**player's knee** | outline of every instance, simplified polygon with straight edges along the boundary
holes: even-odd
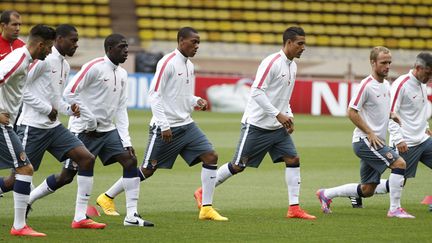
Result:
[[[293,157],[285,157],[284,160],[287,167],[299,167],[300,165],[300,158],[297,156]]]
[[[361,191],[362,195],[360,196],[366,197],[370,197],[374,195],[376,187],[376,185],[375,185],[365,184],[367,185],[362,185],[361,187]]]
[[[237,165],[233,163],[230,165],[232,165],[232,169],[233,169],[235,173],[240,173],[244,171],[246,167],[247,166],[243,166]]]
[[[214,151],[207,153],[201,156],[201,159],[205,165],[206,164],[212,165],[217,164],[218,158],[218,154]]]
[[[77,173],[77,171],[75,170],[68,170],[64,169],[59,176],[57,182],[59,187],[63,186],[72,182],[74,178]]]
[[[140,169],[146,179],[152,176],[156,170],[157,169],[151,169],[143,168],[141,167]]]
[[[395,162],[391,164],[390,168],[393,169],[397,169],[395,168],[402,169],[406,169],[406,164],[405,160],[401,157],[400,158],[395,161]]]

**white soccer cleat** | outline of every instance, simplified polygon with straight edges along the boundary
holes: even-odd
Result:
[[[135,213],[133,217],[127,218],[129,217],[125,217],[124,222],[124,226],[128,226],[143,227],[153,227],[154,225],[152,222],[142,219],[140,215],[136,213]]]

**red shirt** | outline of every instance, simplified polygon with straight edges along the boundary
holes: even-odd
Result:
[[[25,45],[25,43],[20,39],[19,38],[15,40],[11,43],[5,39],[0,35],[0,60],[4,59],[9,53],[16,49],[21,47]]]

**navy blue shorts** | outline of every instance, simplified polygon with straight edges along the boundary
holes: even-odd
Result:
[[[5,126],[0,124],[0,169],[17,168],[30,164],[30,162],[22,146],[21,141],[11,126]]]
[[[173,135],[172,141],[168,143],[163,141],[161,137],[161,129],[156,126],[151,126],[149,130],[149,140],[142,165],[143,168],[149,168],[153,169],[158,168],[164,168],[171,169],[179,153],[189,166],[193,166],[201,161],[200,156],[208,152],[214,151],[212,144],[209,141],[202,131],[197,127],[195,123],[191,123],[186,125],[177,127],[172,127],[171,131]]]
[[[420,144],[416,146],[411,147],[410,146],[408,151],[404,153],[400,153],[399,155],[406,160],[407,167],[405,175],[406,178],[414,178],[416,174],[417,168],[419,161],[426,165],[428,167],[432,169],[432,138],[429,137],[427,140]]]
[[[366,184],[372,183],[375,184],[379,184],[380,182],[381,174],[393,163],[400,157],[392,148],[385,145],[378,149],[373,148],[367,138],[364,138],[359,141],[352,144],[355,154],[361,159],[360,164],[361,168],[360,169],[361,183]]]
[[[258,168],[265,155],[269,153],[274,163],[283,162],[283,157],[297,157],[297,152],[294,143],[288,131],[284,128],[273,130],[264,129],[250,124],[242,124],[240,137],[235,154],[232,161],[237,165],[242,167],[245,166]]]
[[[83,145],[83,143],[73,134],[61,124],[51,129],[42,129],[34,127],[23,125],[17,127],[17,133],[22,142],[22,145],[26,152],[28,157],[32,164],[35,171],[37,171],[41,163],[43,156],[46,151],[50,152],[58,161],[64,161],[67,157],[67,153],[71,150],[75,148]]]
[[[89,151],[96,157],[100,157],[99,158],[105,166],[113,163],[118,162],[115,157],[119,155],[127,152],[128,151],[124,148],[119,135],[117,129],[111,131],[105,132],[97,132],[95,136],[90,136],[89,134],[83,133],[78,134],[78,137]],[[65,168],[72,169],[76,169],[76,163],[75,163],[69,159],[65,161]]]

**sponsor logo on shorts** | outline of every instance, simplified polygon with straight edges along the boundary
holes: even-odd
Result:
[[[19,157],[21,161],[26,161],[26,159],[27,157],[25,152],[21,152],[19,156]]]
[[[386,157],[390,160],[394,159],[393,158],[393,156],[391,152],[387,152],[386,155]]]

